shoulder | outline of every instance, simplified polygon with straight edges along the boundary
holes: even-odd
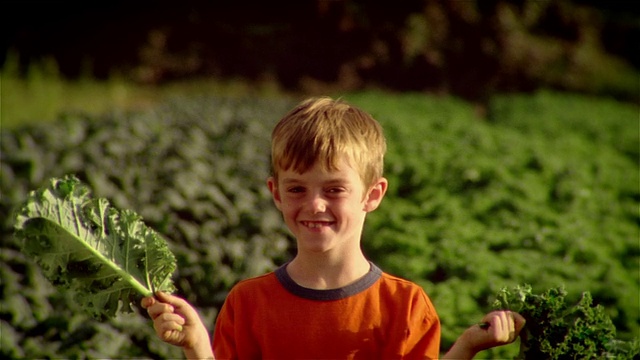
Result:
[[[250,278],[242,280],[235,284],[231,289],[228,296],[240,296],[246,293],[254,293],[267,292],[274,288],[273,287],[278,285],[278,283],[274,272],[270,272],[265,274]]]
[[[405,279],[389,274],[383,271],[380,279],[382,284],[386,286],[404,290],[407,291],[411,291],[424,292],[424,290],[417,284],[409,280]]]
[[[430,311],[435,313],[435,309],[429,297],[423,288],[419,285],[412,281],[405,279],[383,272],[380,281],[380,288],[381,292],[388,294],[394,298],[409,304],[424,306]]]

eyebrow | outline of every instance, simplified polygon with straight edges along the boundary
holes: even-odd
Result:
[[[323,185],[329,185],[350,183],[351,182],[347,179],[342,177],[337,177],[339,178],[332,178],[322,182]],[[282,181],[283,185],[288,185],[295,184],[304,183],[305,181],[299,179],[293,178],[283,178]]]

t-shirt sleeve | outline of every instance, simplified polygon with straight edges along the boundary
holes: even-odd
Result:
[[[239,357],[236,351],[234,320],[234,309],[232,304],[231,293],[221,308],[216,320],[212,344],[214,355],[216,359],[236,359]]]
[[[405,340],[406,351],[405,352],[407,359],[437,359],[439,356],[441,331],[440,322],[434,307],[432,303],[424,291],[419,291],[415,296],[413,300],[412,313],[410,320],[409,330]]]

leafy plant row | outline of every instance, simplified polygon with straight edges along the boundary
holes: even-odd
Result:
[[[353,96],[349,99],[374,113],[386,130],[390,148],[386,166],[390,190],[381,207],[369,216],[363,243],[367,251],[384,269],[422,283],[433,298],[443,323],[443,348],[450,346],[460,332],[486,311],[502,287],[530,283],[537,293],[564,285],[570,302],[576,302],[585,290],[593,295],[594,303],[602,305],[612,319],[620,337],[629,340],[640,335],[640,275],[638,271],[640,264],[640,172],[638,108],[600,99],[543,92],[530,95],[506,95],[492,99],[485,115],[470,104],[453,99],[427,97],[419,94],[392,96],[386,94]],[[484,355],[490,358],[509,357],[497,349]]]
[[[368,256],[387,271],[420,282],[431,296],[443,322],[443,348],[449,347],[462,330],[490,309],[501,288],[528,282],[537,292],[563,285],[576,303],[582,291],[591,291],[594,302],[602,305],[615,324],[618,337],[624,340],[639,336],[638,286],[640,205],[637,107],[602,100],[548,93],[495,97],[484,112],[458,99],[370,92],[343,96],[369,111],[382,123],[390,143],[385,172],[390,181],[389,195],[367,221],[363,245]],[[26,198],[27,191],[41,186],[51,177],[75,174],[92,188],[96,196],[108,198],[116,207],[136,210],[147,224],[166,237],[178,261],[177,292],[198,306],[207,324],[213,326],[215,315],[229,288],[239,279],[265,272],[286,260],[293,249],[264,183],[269,171],[269,134],[274,124],[294,103],[286,99],[250,99],[182,98],[149,112],[88,117],[71,114],[54,123],[3,131],[0,146],[0,216],[2,220],[0,280],[2,291],[0,318],[3,357],[128,358],[133,357],[180,358],[179,351],[157,340],[147,318],[142,314],[97,323],[76,309],[68,293],[55,292],[11,236],[10,212]],[[484,354],[492,358],[516,355],[503,349]]]
[[[145,313],[100,323],[88,318],[75,304],[68,293],[56,292],[27,255],[20,253],[17,241],[11,234],[11,212],[26,199],[27,192],[45,185],[50,178],[73,174],[89,185],[96,196],[109,199],[116,208],[136,210],[145,223],[167,238],[178,262],[175,284],[179,294],[198,306],[211,329],[216,313],[231,285],[241,279],[271,270],[287,257],[289,245],[279,214],[273,206],[265,184],[269,171],[269,136],[272,125],[294,104],[287,100],[271,99],[229,99],[194,98],[180,99],[149,112],[133,114],[115,114],[89,118],[81,115],[68,115],[51,124],[35,125],[1,133],[0,218],[2,222],[0,281],[3,295],[0,316],[2,335],[2,356],[36,358],[128,358],[132,357],[175,358],[182,356],[178,350],[158,341]]]

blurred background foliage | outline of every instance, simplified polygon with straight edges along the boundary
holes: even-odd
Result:
[[[390,5],[362,0],[245,1],[241,2],[193,0],[180,1],[115,1],[92,3],[61,1],[10,1],[4,1],[0,53],[3,85],[3,118],[7,121],[25,120],[26,106],[19,101],[21,91],[38,98],[50,95],[33,111],[42,113],[54,103],[80,108],[141,107],[158,98],[158,85],[172,84],[172,91],[189,81],[197,81],[188,89],[204,89],[228,91],[284,91],[322,93],[338,90],[351,91],[374,87],[400,91],[425,91],[442,94],[451,94],[484,105],[493,94],[507,92],[526,92],[546,88],[614,97],[621,100],[638,102],[640,60],[637,41],[640,36],[640,11],[628,1],[564,0],[517,0],[455,1],[405,0]],[[87,79],[107,82],[104,90],[95,90]],[[90,101],[90,93],[104,91],[104,102]],[[59,77],[57,83],[48,87],[43,77]],[[79,87],[69,87],[69,80],[79,80]],[[16,79],[27,81],[16,85]]]
[[[139,211],[147,223],[168,237],[180,264],[176,279],[180,294],[198,306],[210,327],[229,288],[238,280],[268,271],[288,259],[295,250],[263,183],[269,171],[269,132],[277,120],[302,97],[318,94],[341,96],[371,112],[384,126],[390,143],[386,171],[390,181],[389,198],[367,221],[363,243],[367,255],[387,271],[419,282],[431,295],[443,322],[443,350],[449,347],[463,329],[483,316],[500,287],[529,282],[537,292],[563,284],[576,301],[584,290],[607,309],[623,341],[640,337],[640,185],[639,58],[640,12],[627,1],[572,0],[402,1],[389,5],[361,0],[220,2],[191,0],[81,3],[62,1],[4,1],[0,50],[1,74],[0,209],[1,231],[0,303],[1,357],[6,358],[177,358],[181,352],[159,341],[144,313],[98,323],[77,312],[67,294],[56,292],[13,240],[10,214],[28,192],[53,177],[73,172],[114,205]],[[507,347],[483,353],[478,358],[513,357],[518,349]]]

